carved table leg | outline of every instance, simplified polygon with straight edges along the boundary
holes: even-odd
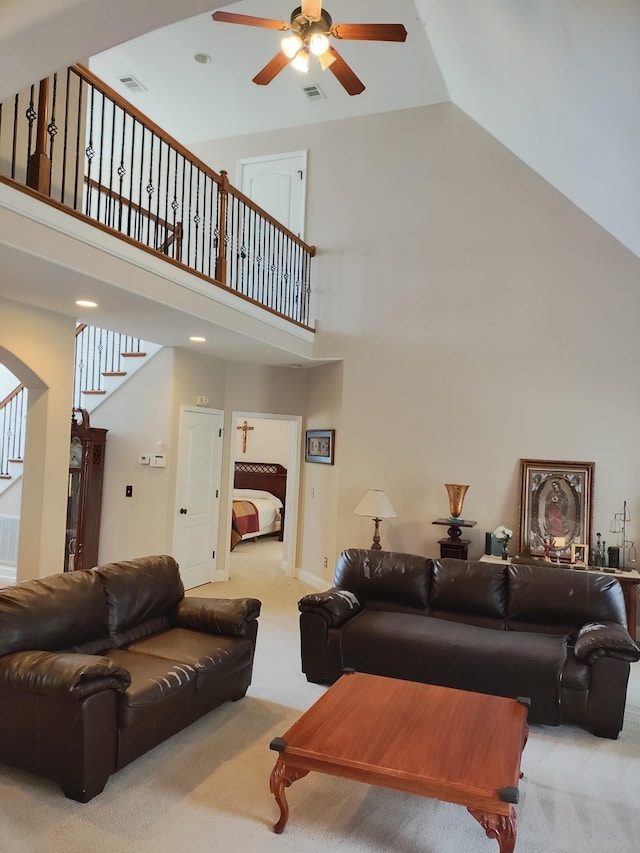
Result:
[[[510,814],[506,816],[485,813],[468,807],[469,813],[481,824],[486,833],[489,838],[494,838],[498,840],[500,853],[513,853],[515,847],[517,827],[515,809],[510,806]]]
[[[283,761],[278,760],[273,769],[270,778],[270,789],[275,797],[280,809],[280,816],[277,822],[273,827],[273,831],[278,834],[282,833],[288,820],[289,814],[289,810],[285,794],[285,787],[289,787],[292,783],[307,775],[309,771],[292,767],[288,767]]]

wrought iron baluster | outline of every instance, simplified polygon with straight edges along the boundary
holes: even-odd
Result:
[[[77,110],[76,131],[75,170],[74,168],[74,202],[73,207],[77,210],[79,206],[79,201],[78,196],[80,184],[79,180],[81,159],[80,153],[81,147],[81,137],[83,126],[79,118],[82,114],[82,103],[83,93],[86,89],[86,85],[82,79],[78,77],[78,95]]]
[[[156,210],[156,241],[153,243],[155,248],[165,243],[167,239],[166,224],[161,226],[160,210],[162,187],[162,161],[164,145],[162,138],[158,136],[158,159],[156,181],[157,179]]]
[[[19,104],[19,95],[16,93],[14,104],[14,116],[13,131],[12,146],[11,169],[11,178],[15,180],[16,161],[18,130]]]

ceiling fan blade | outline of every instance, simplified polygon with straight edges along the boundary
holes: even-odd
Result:
[[[212,14],[212,19],[215,21],[239,24],[257,27],[279,30],[288,30],[290,26],[289,22],[280,21],[264,18],[232,13],[221,11],[217,11]]]
[[[301,14],[311,20],[315,21],[320,20],[321,14],[321,7],[322,5],[321,0],[302,0],[301,5]]]
[[[290,60],[281,51],[274,56],[260,72],[253,78],[253,82],[259,85],[267,85],[288,65]]]
[[[337,38],[347,40],[365,40],[399,42],[404,42],[407,37],[407,32],[405,28],[402,24],[336,24],[331,27],[331,34]]]
[[[345,89],[349,95],[358,95],[364,91],[365,86],[352,69],[334,48],[330,46],[329,51],[334,60],[328,67]]]

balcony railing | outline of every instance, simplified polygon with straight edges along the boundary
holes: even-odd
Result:
[[[223,287],[305,328],[309,328],[310,262],[316,251],[230,184],[225,172],[216,173],[82,66],[75,66],[44,80],[0,105],[0,179],[28,187],[53,202],[111,232],[198,274],[215,286]]]

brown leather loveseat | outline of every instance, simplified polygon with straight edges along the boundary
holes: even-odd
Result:
[[[302,668],[309,682],[332,683],[347,669],[485,693],[530,699],[529,721],[543,724],[578,723],[599,736],[616,738],[622,728],[630,663],[640,659],[640,650],[628,633],[622,590],[615,578],[602,574],[562,568],[461,561],[449,558],[434,560],[408,554],[350,548],[339,557],[331,590],[306,596],[299,601]]]
[[[66,796],[84,803],[103,790],[109,775],[225,701],[243,698],[251,681],[260,602],[255,599],[186,598],[176,561],[170,556],[152,556],[29,581],[0,591],[0,761],[59,782]]]

